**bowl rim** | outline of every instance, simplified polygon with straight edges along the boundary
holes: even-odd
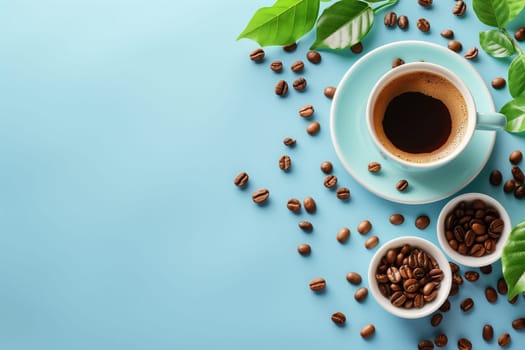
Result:
[[[375,253],[370,262],[368,272],[368,282],[371,293],[378,304],[384,309],[390,313],[401,318],[414,319],[424,317],[436,311],[445,301],[448,298],[452,284],[452,274],[449,262],[444,253],[433,243],[425,239],[415,236],[402,236],[390,240],[382,245]],[[437,298],[420,309],[415,308],[409,309],[400,308],[392,305],[388,299],[381,294],[375,280],[376,271],[381,259],[389,248],[400,247],[407,243],[413,246],[423,249],[430,255],[435,258],[444,274]]]
[[[493,263],[501,258],[503,248],[509,236],[512,229],[512,224],[508,212],[499,201],[487,194],[476,192],[469,192],[457,196],[448,201],[441,210],[436,223],[436,232],[439,243],[442,249],[449,258],[462,265],[469,267],[479,267],[488,265]],[[493,253],[479,257],[474,257],[463,255],[452,249],[449,245],[445,237],[444,222],[447,215],[455,205],[462,201],[471,201],[475,199],[481,199],[498,210],[500,217],[504,223],[504,230],[497,243],[495,251]]]

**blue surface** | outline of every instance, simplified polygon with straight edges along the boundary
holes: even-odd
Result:
[[[496,336],[508,330],[513,339],[509,349],[523,348],[525,333],[512,330],[510,321],[525,315],[523,298],[512,306],[501,297],[495,305],[487,304],[482,291],[500,277],[500,264],[474,284],[466,281],[440,326],[432,329],[428,320],[401,320],[385,313],[370,296],[362,305],[352,298],[356,288],[344,279],[349,270],[365,275],[372,252],[366,250],[355,226],[366,217],[382,241],[408,233],[436,241],[434,227],[418,230],[412,225],[418,214],[428,214],[434,223],[445,201],[416,206],[394,204],[369,193],[348,175],[338,161],[330,140],[328,122],[330,101],[323,96],[324,86],[337,85],[343,74],[362,54],[323,52],[321,65],[306,64],[307,91],[300,93],[292,90],[285,99],[272,93],[277,79],[292,81],[297,75],[287,69],[294,60],[303,59],[315,33],[307,34],[293,54],[276,47],[268,48],[264,64],[254,64],[247,56],[258,45],[248,40],[234,41],[255,11],[273,1],[76,0],[19,0],[0,3],[0,168],[0,349],[192,349],[375,348],[414,349],[418,341],[445,331],[452,349],[460,336],[469,337],[476,348],[499,347],[494,339],[488,346],[481,338],[481,327],[486,321],[493,324]],[[424,9],[411,0],[401,0],[392,10],[410,17],[410,30],[388,29],[382,24],[383,12],[364,42],[365,53],[383,44],[399,40],[423,40],[447,45],[438,32],[450,26],[466,49],[478,45],[477,33],[488,28],[478,22],[470,6],[464,19],[451,15],[452,1],[436,1],[432,9]],[[481,191],[501,200],[515,223],[525,218],[525,204],[489,185],[488,174],[497,167],[510,177],[509,153],[516,148],[525,151],[525,138],[499,131],[493,154],[483,172],[462,192]],[[344,204],[323,186],[319,163],[331,159],[340,184],[350,187],[353,199]],[[488,84],[495,76],[505,76],[509,61],[490,58],[480,50],[479,60],[472,63]],[[306,121],[297,116],[297,109],[308,102],[316,107],[315,119],[322,123],[321,133],[312,138],[305,133]],[[317,199],[317,214],[290,214],[285,205],[289,197],[303,198],[310,195]],[[270,204],[260,208],[251,202],[251,192],[260,187],[270,188]],[[328,282],[327,292],[316,296],[307,288],[310,278],[324,276]],[[251,174],[249,187],[241,191],[231,183],[241,169]],[[276,164],[281,155],[287,153],[292,157],[293,171],[284,174]],[[352,229],[351,239],[343,246],[335,240],[336,231],[344,225]],[[348,326],[339,329],[329,319],[334,311],[345,312]],[[376,324],[376,336],[366,341],[358,333],[367,322]],[[427,16],[433,29],[427,35],[416,30],[416,19]],[[460,311],[459,302],[471,295],[477,304],[468,315]],[[406,222],[397,228],[388,223],[388,216],[396,211],[405,214]],[[297,254],[296,245],[305,242],[312,244],[313,254],[306,259]],[[508,90],[491,91],[498,109],[509,99]],[[300,231],[296,223],[301,220],[311,220],[316,228],[309,235]],[[273,59],[281,59],[287,68],[279,75],[267,67]],[[295,137],[299,142],[293,150],[282,146],[283,136]],[[509,25],[511,31],[525,23],[525,14]]]

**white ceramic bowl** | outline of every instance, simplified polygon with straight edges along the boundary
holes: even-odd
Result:
[[[405,236],[393,239],[383,244],[376,252],[369,265],[368,276],[368,282],[370,291],[374,298],[382,308],[394,315],[402,318],[413,319],[424,317],[436,311],[445,301],[449,295],[450,290],[452,283],[452,275],[449,262],[441,250],[435,245],[429,241],[415,236]],[[383,257],[390,248],[399,248],[406,244],[419,248],[425,251],[437,261],[439,268],[443,271],[444,277],[441,283],[437,297],[434,301],[427,303],[421,308],[415,308],[407,309],[395,306],[386,297],[382,295],[379,289],[375,278],[377,269]]]
[[[512,227],[510,218],[504,207],[495,199],[487,195],[480,193],[467,193],[456,197],[449,201],[442,209],[437,221],[437,233],[439,242],[442,248],[451,259],[462,265],[472,267],[481,267],[496,262],[501,256],[503,248],[510,234]],[[447,216],[453,209],[456,205],[462,201],[470,202],[476,199],[481,199],[489,206],[494,208],[499,212],[500,216],[504,223],[504,229],[496,245],[496,248],[493,253],[477,257],[463,255],[451,248],[445,236],[445,220]]]

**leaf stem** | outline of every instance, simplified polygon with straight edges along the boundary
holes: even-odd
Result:
[[[380,11],[384,8],[388,7],[397,3],[399,1],[397,0],[388,0],[388,1],[384,3],[373,9],[374,13],[375,14]]]

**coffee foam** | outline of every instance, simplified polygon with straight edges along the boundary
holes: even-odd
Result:
[[[447,79],[436,74],[424,71],[408,72],[400,76],[387,83],[379,93],[372,111],[373,119],[373,126],[376,132],[379,142],[392,154],[403,160],[414,163],[425,163],[437,161],[450,155],[462,141],[467,132],[468,126],[468,108],[464,97],[454,84]],[[403,151],[394,146],[385,134],[382,125],[383,118],[387,107],[391,100],[397,96],[406,92],[419,92],[440,100],[446,105],[449,111],[452,123],[450,135],[445,143],[437,149],[429,153],[420,153],[416,154]]]

